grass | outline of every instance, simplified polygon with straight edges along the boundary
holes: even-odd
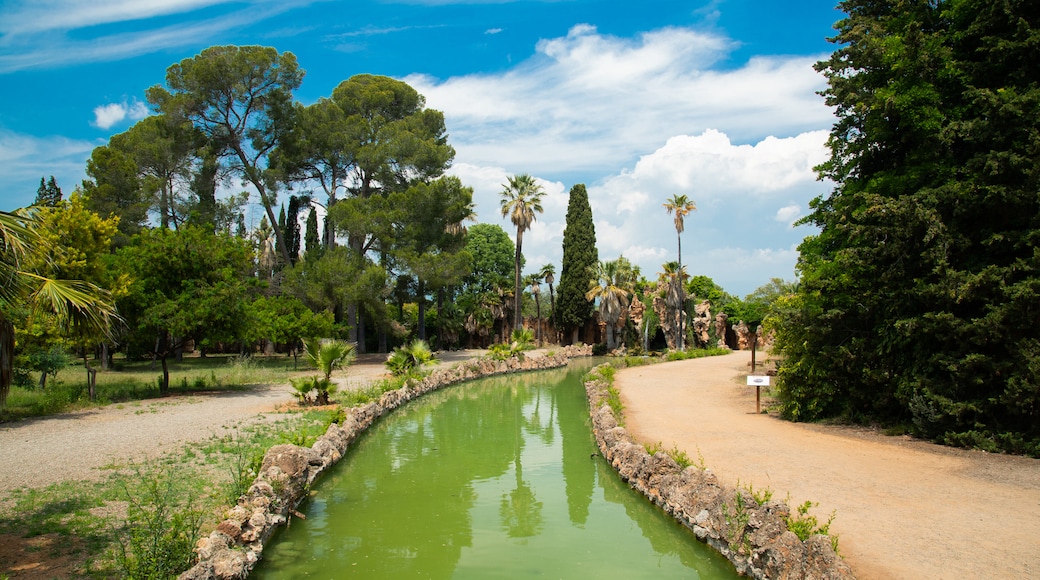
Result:
[[[148,551],[150,546],[176,546],[192,548],[199,529],[210,529],[223,519],[224,512],[254,480],[264,453],[273,445],[284,443],[310,445],[334,422],[342,422],[344,415],[343,407],[334,406],[279,414],[277,420],[236,426],[233,433],[196,443],[143,464],[112,465],[106,478],[100,481],[74,481],[58,483],[42,489],[18,489],[0,498],[0,530],[24,537],[57,534],[65,545],[82,545],[82,567],[75,575],[99,578],[132,575],[150,576],[141,570],[169,570],[170,562],[186,562],[176,554]]]
[[[29,389],[11,386],[5,408],[0,409],[0,422],[42,416],[124,402],[157,398],[161,396],[158,385],[162,370],[158,362],[115,360],[113,370],[97,372],[96,401],[90,401],[86,381],[86,374],[81,360],[60,371],[57,377],[48,382],[46,389]],[[187,357],[180,361],[170,360],[170,394],[181,394],[206,391],[239,389],[254,385],[286,381],[296,371],[292,357],[258,357],[210,356],[205,358]]]

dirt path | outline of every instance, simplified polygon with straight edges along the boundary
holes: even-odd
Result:
[[[662,442],[666,450],[676,446],[696,461],[699,457],[726,484],[771,488],[779,500],[790,494],[791,506],[810,500],[820,504],[811,512],[825,519],[833,510],[838,513],[830,531],[840,536],[840,551],[860,579],[979,578],[1040,578],[1040,460],[953,449],[899,437],[887,437],[868,430],[787,423],[769,415],[755,414],[755,388],[745,386],[750,360],[749,352],[738,352],[731,355],[626,369],[617,374],[628,430],[642,443]]]
[[[0,425],[0,493],[21,488],[38,488],[62,481],[95,480],[106,476],[105,466],[152,458],[178,449],[185,444],[226,434],[245,424],[278,419],[272,412],[294,400],[290,385],[284,384],[258,387],[244,391],[179,396],[109,405],[101,408]],[[357,388],[385,376],[385,354],[362,355],[348,369],[334,373],[333,377],[342,389]],[[442,365],[450,365],[484,351],[454,351],[438,354]]]

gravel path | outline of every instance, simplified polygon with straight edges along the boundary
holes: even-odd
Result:
[[[755,414],[755,388],[745,386],[750,353],[741,352],[730,355],[626,369],[617,373],[616,382],[624,404],[627,430],[643,443],[662,442],[666,450],[676,446],[697,462],[699,457],[726,485],[773,489],[778,500],[790,495],[792,507],[808,500],[820,503],[812,512],[825,519],[835,509],[837,516],[830,531],[839,534],[840,552],[860,579],[977,578],[1040,578],[1040,460],[943,447],[903,437],[887,437],[869,430],[790,423],[769,415]]]
[[[107,476],[106,466],[151,458],[180,449],[184,444],[223,435],[249,423],[278,420],[278,416],[270,413],[294,400],[290,385],[283,384],[257,387],[244,391],[179,396],[109,405],[105,407],[0,425],[0,493],[21,488],[38,488],[62,481],[97,480]],[[385,355],[361,355],[354,365],[333,375],[341,388],[355,388],[385,376]],[[483,353],[483,351],[454,351],[440,354],[440,365],[449,365]]]

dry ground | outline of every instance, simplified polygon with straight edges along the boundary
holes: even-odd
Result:
[[[840,551],[860,579],[948,579],[1040,578],[1040,460],[949,448],[901,437],[888,437],[868,429],[788,423],[768,414],[755,414],[755,388],[746,386],[751,354],[742,351],[728,355],[626,369],[616,374],[628,430],[641,442],[678,448],[716,473],[724,484],[770,488],[780,500],[790,495],[792,507],[808,500],[820,503],[812,512],[823,519],[836,510],[832,531],[839,535]]]

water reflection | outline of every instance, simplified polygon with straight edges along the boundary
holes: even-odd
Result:
[[[595,451],[580,377],[584,368],[493,378],[432,393],[387,417],[369,431],[333,472],[319,483],[313,500],[302,507],[308,519],[298,520],[271,545],[254,575],[261,578],[320,577],[343,578],[451,578],[522,577],[545,574],[561,577],[583,577],[597,572],[608,577],[736,578],[731,566],[618,480]]]

